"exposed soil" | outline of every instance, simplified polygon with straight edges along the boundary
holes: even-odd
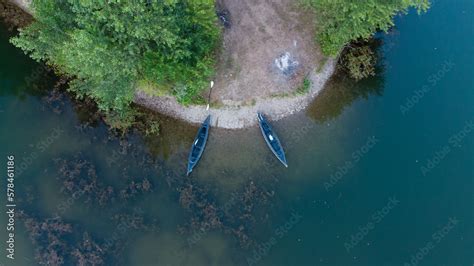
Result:
[[[217,0],[217,14],[223,26],[223,44],[218,60],[218,68],[214,80],[215,84],[211,94],[211,108],[207,111],[205,106],[182,106],[172,97],[154,97],[138,90],[135,96],[135,103],[167,115],[193,123],[200,123],[210,112],[213,126],[231,129],[243,128],[255,125],[257,121],[256,116],[257,111],[263,112],[272,120],[280,119],[302,110],[316,97],[335,70],[336,60],[323,57],[314,39],[316,26],[314,20],[315,15],[298,6],[297,1],[287,0]],[[296,93],[306,77],[310,83],[309,88],[302,93]]]
[[[213,126],[231,129],[248,127],[256,124],[256,111],[264,112],[270,119],[280,119],[302,110],[316,97],[335,70],[336,61],[323,57],[314,39],[315,31],[314,15],[298,6],[297,1],[287,0],[217,0],[217,14],[223,26],[223,39],[222,48],[218,58],[218,64],[211,97],[211,108],[207,111],[205,106],[182,106],[171,96],[160,97],[150,96],[138,88],[133,102],[146,108],[193,123],[200,123],[208,113],[213,114],[212,122]],[[4,20],[12,20],[7,22],[21,27],[29,23],[31,17],[24,12],[19,12],[4,0],[0,0],[0,10]],[[30,14],[28,0],[13,0],[12,2]],[[303,93],[296,93],[306,78],[310,83]]]
[[[261,1],[247,0],[218,0],[217,7],[219,14],[224,12],[226,23],[224,28],[222,50],[218,61],[218,68],[215,80],[215,86],[212,92],[212,102],[228,105],[239,105],[248,104],[257,99],[294,92],[299,87],[303,80],[321,61],[322,57],[314,40],[315,32],[314,14],[307,13],[292,0],[265,0]],[[275,61],[282,56],[288,63],[279,64]]]
[[[211,123],[214,127],[219,127],[229,129],[238,129],[252,126],[257,123],[257,117],[256,113],[259,111],[265,113],[267,117],[273,120],[278,120],[305,109],[319,93],[334,72],[336,64],[335,60],[329,58],[322,68],[321,72],[311,71],[308,77],[311,83],[308,93],[300,95],[270,97],[256,100],[254,104],[242,105],[225,105],[220,107],[216,107],[206,110],[206,106],[200,106],[196,105],[186,107],[178,103],[175,98],[170,96],[162,97],[152,97],[140,90],[136,92],[134,102],[145,107],[166,115],[184,120],[188,122],[197,124],[202,122],[208,114],[212,114]]]

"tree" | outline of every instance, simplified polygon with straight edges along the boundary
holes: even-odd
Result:
[[[318,29],[317,39],[321,47],[324,54],[331,56],[335,56],[339,54],[345,46],[352,41],[369,39],[377,30],[386,31],[394,25],[393,19],[395,15],[407,12],[409,8],[413,7],[419,12],[426,11],[429,7],[429,0],[362,0],[358,1],[354,0],[302,0],[305,5],[315,9],[317,16]]]
[[[167,93],[174,94],[180,93],[178,99],[183,103],[189,102],[202,90],[213,70],[213,54],[219,35],[213,0],[157,0],[125,1],[113,0],[105,1],[83,0],[48,1],[34,0],[32,4],[34,12],[35,22],[20,31],[19,35],[11,40],[13,44],[22,49],[37,61],[44,60],[62,74],[73,78],[69,89],[79,95],[93,98],[101,110],[122,117],[129,115],[130,106],[138,83],[145,81],[155,88],[165,88]]]

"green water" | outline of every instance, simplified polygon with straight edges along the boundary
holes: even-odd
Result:
[[[52,93],[56,78],[8,43],[9,34],[2,27],[0,46],[0,139],[2,164],[6,164],[6,156],[14,153],[17,166],[16,188],[17,212],[23,211],[25,215],[16,219],[15,263],[5,258],[6,231],[2,221],[2,263],[6,265],[36,265],[55,251],[68,266],[77,264],[77,249],[91,261],[95,253],[104,264],[117,265],[472,265],[474,250],[473,210],[474,146],[474,80],[472,68],[474,61],[474,1],[437,1],[427,14],[398,17],[393,31],[379,36],[383,43],[378,49],[382,57],[376,77],[356,84],[340,75],[335,76],[307,111],[273,124],[286,148],[289,169],[283,168],[269,152],[257,128],[235,131],[212,129],[205,155],[190,179],[185,177],[186,159],[196,128],[163,116],[160,136],[145,137],[136,131],[122,137],[113,134],[85,108],[61,92]],[[73,229],[62,234],[43,226],[31,239],[31,221],[50,225],[56,215]],[[75,174],[73,169],[82,162],[82,170]],[[152,185],[148,190],[142,189],[146,180]],[[83,245],[84,239],[97,245]],[[2,210],[1,221],[8,219]],[[60,240],[52,245],[52,237]],[[2,181],[3,192],[7,182]]]

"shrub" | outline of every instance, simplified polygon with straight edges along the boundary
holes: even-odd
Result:
[[[359,80],[375,75],[376,56],[372,49],[368,44],[364,43],[364,44],[352,46],[348,48],[346,52],[341,55],[341,65],[348,73],[353,79]]]
[[[335,56],[339,54],[344,47],[352,41],[357,40],[367,40],[378,30],[386,31],[394,25],[393,19],[395,15],[402,13],[406,13],[410,7],[414,7],[419,13],[428,9],[430,4],[428,0],[363,0],[359,1],[347,0],[301,0],[305,6],[313,8],[316,12],[317,16],[318,29],[317,40],[321,46],[323,53],[330,56]]]
[[[305,77],[302,84],[301,85],[297,90],[297,94],[304,94],[309,92],[311,84],[311,80],[307,77]]]

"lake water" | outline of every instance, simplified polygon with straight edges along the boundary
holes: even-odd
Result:
[[[307,111],[273,123],[286,149],[289,168],[285,169],[269,152],[257,127],[238,131],[212,130],[204,157],[190,178],[185,176],[187,154],[197,128],[169,118],[162,118],[160,135],[147,137],[136,131],[123,137],[111,133],[81,102],[73,102],[66,94],[54,89],[57,79],[39,64],[32,61],[8,43],[9,34],[3,26],[0,30],[0,137],[2,170],[6,168],[7,155],[14,154],[16,163],[15,198],[17,216],[15,222],[15,261],[6,259],[6,207],[2,214],[2,264],[7,265],[33,265],[48,261],[74,265],[81,261],[89,265],[93,262],[115,265],[472,265],[474,250],[473,184],[474,172],[474,20],[474,1],[437,1],[427,14],[397,17],[395,30],[379,36],[381,61],[376,77],[355,84],[341,75],[336,75]],[[2,191],[7,189],[4,177]],[[4,192],[1,203],[6,203]]]

